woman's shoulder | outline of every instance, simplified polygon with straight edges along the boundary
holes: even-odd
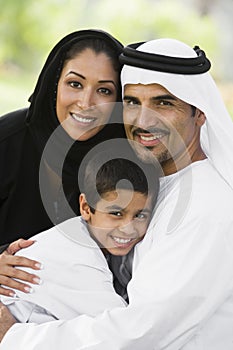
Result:
[[[28,110],[28,108],[24,108],[6,114],[0,117],[0,141],[2,141],[25,129],[26,125],[26,118]]]

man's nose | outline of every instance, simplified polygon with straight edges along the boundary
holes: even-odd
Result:
[[[137,117],[136,123],[138,127],[146,130],[150,125],[155,125],[159,123],[161,119],[161,117],[159,113],[147,107],[141,106],[141,107],[138,112]]]

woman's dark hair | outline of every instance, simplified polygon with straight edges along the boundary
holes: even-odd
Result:
[[[101,153],[90,160],[85,168],[81,192],[84,192],[92,211],[94,214],[96,204],[105,193],[119,189],[132,190],[147,195],[152,195],[153,199],[153,205],[155,204],[159,189],[159,177],[160,169],[154,165],[143,163],[135,157],[134,161],[131,156],[130,159],[122,158],[116,158],[104,161],[107,151],[105,154]]]
[[[86,49],[90,49],[94,51],[97,54],[103,53],[111,59],[113,66],[114,70],[118,72],[120,72],[121,68],[121,65],[118,58],[119,53],[113,45],[109,42],[103,39],[99,38],[85,38],[87,39],[82,39],[74,43],[71,47],[67,52],[65,56],[65,59],[63,64],[68,60],[72,59],[73,58],[77,55],[79,54]]]

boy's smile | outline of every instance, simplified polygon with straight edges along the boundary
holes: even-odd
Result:
[[[131,190],[120,189],[108,192],[97,202],[94,214],[92,213],[85,199],[85,195],[80,195],[80,202],[81,214],[88,224],[91,235],[97,241],[101,248],[103,248],[113,255],[126,255],[133,247],[137,243],[142,239],[146,232],[151,217],[152,207],[152,199],[145,194],[139,192],[135,192]]]

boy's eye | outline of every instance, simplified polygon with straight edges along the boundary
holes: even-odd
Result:
[[[118,217],[122,216],[121,212],[119,211],[113,211],[115,212],[110,212],[109,214],[114,216],[118,216]]]
[[[141,219],[147,219],[148,218],[148,214],[141,212],[142,213],[138,213],[136,216],[136,218]]]

